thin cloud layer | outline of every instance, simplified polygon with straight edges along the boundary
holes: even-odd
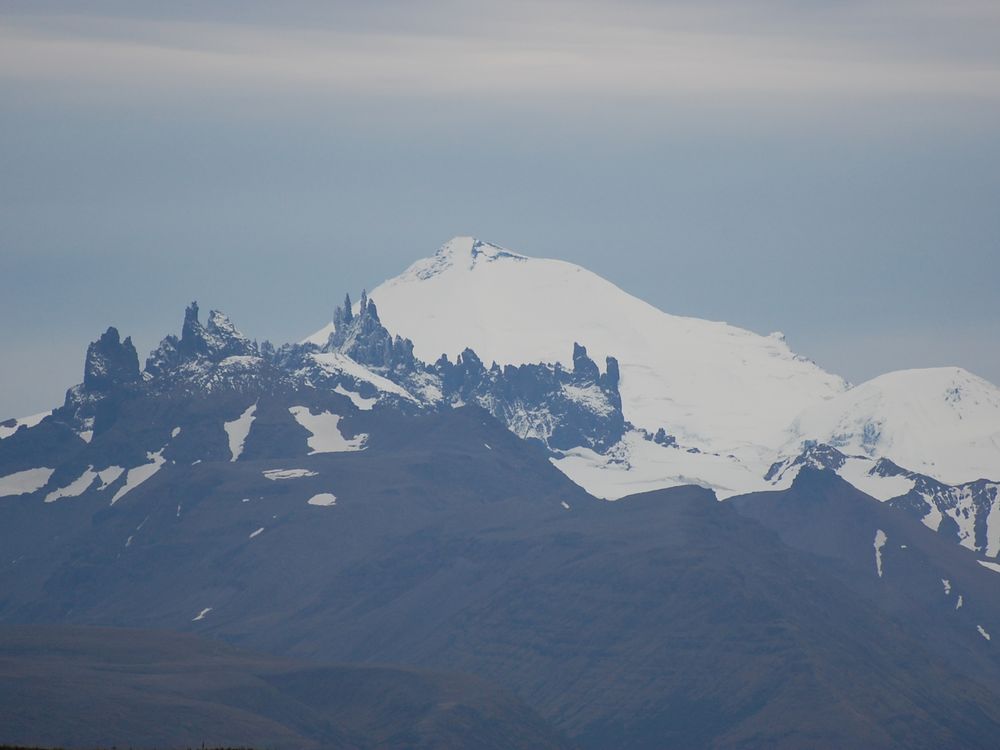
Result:
[[[202,20],[176,13],[171,17],[125,13],[71,15],[49,4],[49,12],[9,13],[0,32],[0,69],[8,83],[56,82],[65,86],[111,86],[158,95],[213,89],[277,91],[297,94],[545,99],[698,97],[766,107],[781,101],[846,103],[878,97],[993,105],[1000,99],[1000,5],[984,3],[839,3],[804,8],[789,3],[497,3],[461,4],[438,2],[358,13],[335,5],[324,13],[314,7],[310,23],[274,23],[260,5]]]

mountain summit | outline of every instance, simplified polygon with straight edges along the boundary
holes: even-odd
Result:
[[[556,457],[557,466],[590,491],[607,498],[674,485],[695,483],[712,488],[722,497],[768,487],[762,478],[778,458],[796,455],[811,444],[826,442],[872,458],[886,458],[945,482],[966,482],[1000,473],[1000,389],[965,372],[952,392],[977,412],[973,418],[955,406],[942,410],[929,404],[943,394],[932,370],[891,373],[853,388],[843,379],[793,352],[779,333],[764,336],[728,324],[665,313],[582,267],[560,260],[529,257],[472,237],[457,237],[370,293],[378,302],[382,322],[391,332],[412,340],[414,355],[428,362],[472,348],[482,360],[505,364],[554,363],[572,367],[572,342],[584,342],[595,360],[614,356],[620,367],[621,414],[631,428],[613,448],[599,455],[585,446]],[[332,323],[305,341],[322,345],[336,327]],[[882,438],[870,444],[874,429]]]
[[[471,347],[486,361],[510,364],[557,361],[569,366],[572,341],[583,341],[597,361],[613,355],[621,366],[624,417],[638,427],[655,431],[662,426],[688,445],[703,450],[731,451],[751,444],[778,448],[788,423],[805,407],[846,390],[845,381],[792,352],[780,336],[761,336],[728,324],[666,314],[586,269],[565,261],[531,258],[470,237],[458,237],[445,244],[433,257],[418,261],[399,276],[380,284],[370,295],[378,300],[383,322],[391,330],[413,340],[416,354],[427,361]]]

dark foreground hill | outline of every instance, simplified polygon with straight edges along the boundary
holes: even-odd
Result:
[[[196,636],[159,631],[51,626],[0,626],[0,742],[69,747],[195,747],[221,744],[266,748],[322,748],[354,750],[373,748],[534,748],[565,749],[570,745],[535,713],[511,695],[472,677],[389,667],[310,664],[254,654]]]
[[[992,643],[974,633],[958,658],[940,642],[954,636],[947,621],[937,615],[916,629],[908,619],[921,616],[919,607],[898,606],[913,593],[894,573],[896,552],[886,551],[886,575],[877,578],[867,517],[863,572],[894,593],[883,598],[855,585],[812,547],[792,544],[697,486],[659,491],[613,503],[593,499],[551,466],[545,453],[517,438],[483,410],[464,408],[427,415],[369,412],[357,426],[370,436],[364,451],[286,455],[287,440],[259,441],[237,460],[182,461],[182,437],[199,435],[167,400],[158,409],[125,411],[104,439],[125,441],[140,428],[170,436],[172,424],[185,426],[158,472],[110,505],[108,493],[95,486],[77,497],[47,503],[35,495],[0,503],[0,545],[10,554],[0,569],[0,616],[6,621],[187,629],[259,651],[320,663],[391,664],[474,675],[511,692],[579,745],[594,748],[996,748],[1000,734],[1000,679],[968,665],[970,654],[992,659]],[[196,659],[173,677],[206,688],[218,704],[237,696],[243,730],[196,741],[259,745],[263,730],[296,733],[329,710],[330,727],[355,742],[355,725],[338,723],[342,704],[319,705],[320,696],[344,694],[356,701],[349,716],[391,714],[391,727],[429,726],[442,733],[452,731],[438,707],[423,713],[379,703],[398,688],[375,672],[288,672],[284,678],[215,680]],[[142,745],[200,715],[149,713]],[[447,684],[414,676],[403,694],[456,695]],[[34,727],[67,705],[43,691],[35,702]],[[281,393],[258,397],[258,420],[288,412]],[[99,710],[82,710],[81,733],[102,715],[121,718],[112,699]],[[965,581],[979,591],[991,573],[973,563]],[[65,681],[55,663],[39,689]],[[290,725],[268,712],[287,705]],[[462,705],[485,692],[458,693]],[[788,501],[811,495],[807,482]],[[907,534],[935,535],[917,524]],[[938,639],[923,637],[937,623]]]

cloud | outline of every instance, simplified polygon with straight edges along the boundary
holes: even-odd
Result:
[[[297,24],[294,8],[276,21],[262,5],[248,4],[243,15],[218,13],[215,17],[96,14],[26,13],[8,15],[0,33],[0,71],[8,83],[56,84],[69,90],[113,88],[134,95],[197,95],[215,91],[234,96],[260,90],[290,97],[337,96],[499,99],[541,105],[598,98],[626,102],[703,100],[743,107],[836,106],[884,99],[993,106],[1000,105],[1000,17],[995,3],[961,2],[947,5],[915,2],[789,4],[778,2],[736,3],[453,3],[440,1],[410,5],[373,5],[364,13],[334,3],[325,13],[312,4]]]

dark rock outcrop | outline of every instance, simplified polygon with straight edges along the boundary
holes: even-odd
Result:
[[[88,391],[106,391],[116,386],[137,382],[140,378],[138,355],[130,337],[121,342],[117,328],[109,327],[99,339],[88,346],[85,363],[83,387]]]

